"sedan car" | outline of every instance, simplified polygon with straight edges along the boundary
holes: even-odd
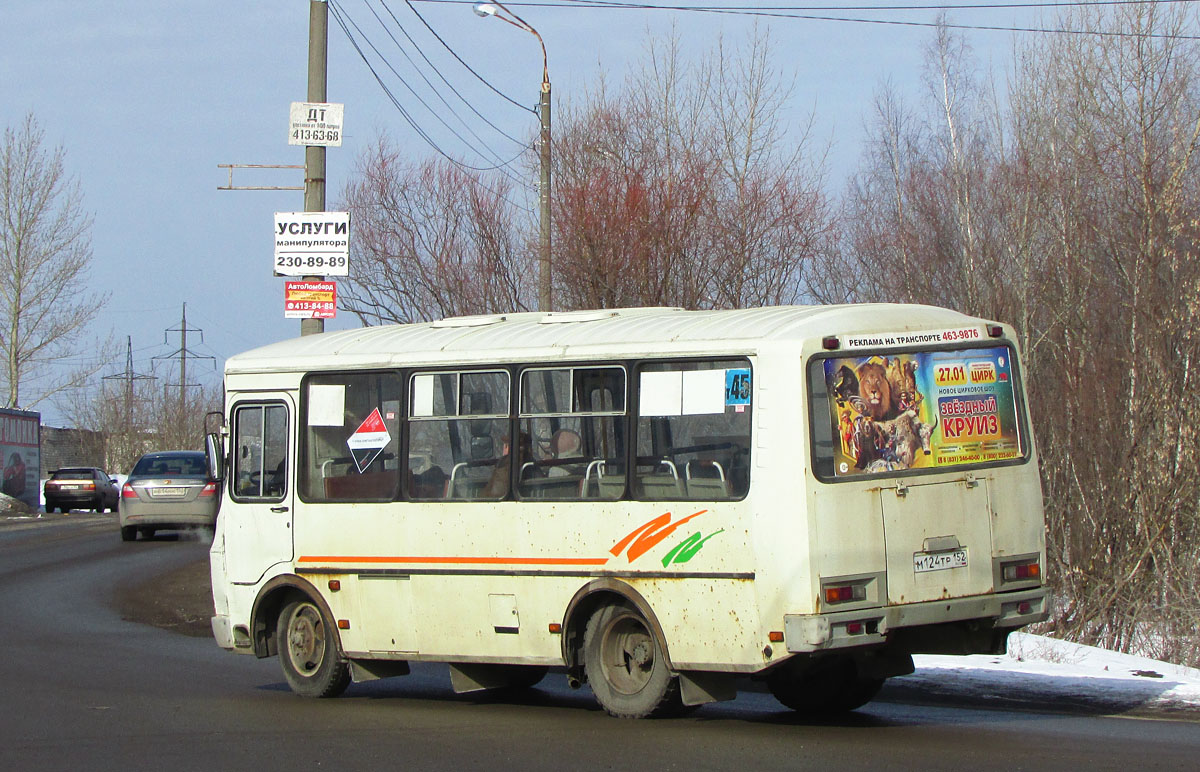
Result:
[[[118,491],[116,479],[111,478],[100,468],[63,468],[54,472],[44,485],[45,510],[49,513],[57,509],[65,513],[71,509],[89,509],[99,512],[116,510],[118,506]]]
[[[137,462],[121,489],[119,515],[121,538],[125,541],[133,541],[139,533],[149,539],[159,529],[213,528],[219,503],[218,484],[209,477],[204,453],[200,451],[163,451],[144,454]]]

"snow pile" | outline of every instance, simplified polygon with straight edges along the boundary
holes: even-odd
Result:
[[[968,699],[988,705],[1027,708],[1086,710],[1090,712],[1158,715],[1182,712],[1200,712],[1200,670],[1025,633],[1013,633],[1009,639],[1008,654],[959,656],[914,655],[916,673],[889,681],[887,690],[905,698]]]

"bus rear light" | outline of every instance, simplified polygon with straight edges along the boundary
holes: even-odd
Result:
[[[1023,601],[1018,604],[1017,609],[1018,613],[1022,615],[1029,614],[1032,608],[1031,602],[1027,601]]]
[[[336,622],[339,629],[346,630],[350,629],[350,621],[347,619],[340,619]]]
[[[561,634],[561,623],[549,623],[548,629],[551,634]]]
[[[337,592],[341,590],[340,580],[334,579],[328,580],[328,587],[331,592]]]
[[[128,483],[124,483],[122,487],[121,492],[123,498],[138,498],[138,497],[132,486]]]
[[[781,631],[771,631],[768,635],[769,641],[773,643],[782,643],[784,640],[784,633]]]
[[[989,337],[998,338],[1002,336],[1003,332],[1003,328],[1000,325],[990,324],[986,326],[986,330]]]
[[[824,590],[824,595],[826,603],[833,604],[865,600],[866,596],[866,589],[864,585],[860,584],[855,585],[827,586]]]
[[[845,626],[847,633],[853,635],[861,634],[864,629],[862,622],[848,622]]]
[[[1010,582],[1040,579],[1040,566],[1037,561],[1024,563],[1010,563],[1003,566],[1002,571],[1002,577],[1004,581]]]
[[[217,484],[211,482],[206,484],[198,496],[201,498],[215,496],[217,489]]]
[[[822,339],[822,345],[825,350],[836,350],[840,348],[840,342],[837,336],[827,336]]]

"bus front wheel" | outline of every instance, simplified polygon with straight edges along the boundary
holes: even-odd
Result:
[[[631,606],[624,603],[603,605],[593,613],[585,629],[583,652],[584,666],[588,681],[599,704],[611,715],[623,718],[639,718],[669,713],[680,707],[678,678],[670,673],[660,645],[643,616]]]
[[[779,702],[795,711],[812,715],[844,713],[860,707],[873,699],[880,689],[885,679],[860,678],[855,662],[848,658],[840,658],[818,666],[808,667],[801,663],[788,663],[772,671],[767,681],[769,689]]]
[[[300,696],[321,698],[337,696],[346,688],[350,680],[348,664],[340,655],[336,634],[330,621],[310,599],[304,598],[286,603],[279,617],[276,632],[277,648],[285,677],[291,689]]]

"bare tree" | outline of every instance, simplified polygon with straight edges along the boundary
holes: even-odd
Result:
[[[140,455],[151,451],[202,448],[205,416],[212,411],[223,411],[223,393],[220,384],[203,384],[189,388],[181,414],[177,391],[154,380],[133,381],[126,384],[102,380],[71,392],[71,397],[60,400],[60,405],[75,426],[88,429],[84,440],[91,444],[85,448],[91,458],[103,459],[104,468],[112,473],[129,472]]]
[[[1025,352],[1024,371],[1042,465],[1048,528],[1049,573],[1059,602],[1050,625],[1064,636],[1123,650],[1135,650],[1190,664],[1200,663],[1200,640],[1194,624],[1200,609],[1195,563],[1200,554],[1200,441],[1193,418],[1200,409],[1199,337],[1200,257],[1200,48],[1180,34],[1191,17],[1188,10],[1147,4],[1116,9],[1089,9],[1064,18],[1060,26],[1118,34],[1055,36],[1028,41],[1018,48],[1008,102],[976,80],[966,50],[942,29],[933,42],[928,60],[932,99],[909,112],[887,93],[880,101],[871,145],[847,198],[843,248],[824,273],[822,288],[851,298],[925,301],[1015,323]]]
[[[7,407],[32,407],[49,396],[80,382],[101,363],[64,373],[54,367],[58,361],[81,354],[80,338],[105,301],[101,294],[85,292],[92,255],[90,240],[91,218],[83,210],[79,184],[66,174],[62,147],[49,151],[44,148],[44,133],[31,113],[18,128],[6,128],[0,152],[0,353],[4,357],[3,380]]]
[[[693,308],[734,307],[794,302],[799,296],[801,274],[833,235],[831,213],[823,188],[823,154],[810,155],[807,126],[788,126],[783,120],[783,106],[791,90],[772,65],[769,37],[754,32],[744,47],[728,50],[723,43],[697,62],[684,61],[676,38],[649,41],[645,61],[617,91],[602,85],[585,96],[581,105],[563,110],[555,145],[555,292],[564,307],[608,307],[630,305],[676,305]]]
[[[366,324],[415,321],[526,308],[529,299],[530,253],[517,231],[514,205],[509,202],[510,182],[499,174],[485,178],[440,159],[414,163],[404,160],[383,136],[359,160],[355,175],[343,194],[356,223],[352,245],[353,274],[342,293],[341,303]]]

